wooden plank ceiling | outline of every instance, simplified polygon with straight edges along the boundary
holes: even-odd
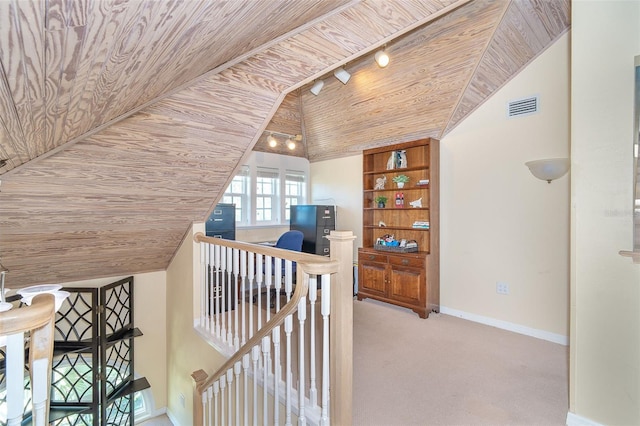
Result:
[[[0,171],[0,261],[8,270],[7,287],[132,274],[165,269],[192,222],[204,220],[242,160],[252,149],[273,150],[263,145],[267,130],[304,137],[291,155],[307,156],[312,162],[355,153],[361,149],[424,136],[442,137],[486,99],[569,28],[569,2],[537,0],[498,1],[482,0],[269,0],[199,1],[111,0],[16,0],[0,2],[0,159],[7,159]],[[393,59],[388,69],[377,69],[371,59],[373,52],[385,44]],[[343,64],[353,76],[347,86],[326,75]],[[309,85],[320,77],[326,84],[317,98],[308,92]]]

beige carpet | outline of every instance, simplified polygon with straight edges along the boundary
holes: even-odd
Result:
[[[432,314],[425,321],[406,309],[368,299],[354,302],[354,383],[353,416],[355,425],[380,426],[439,425],[565,425],[568,408],[568,347],[533,338],[441,314]]]

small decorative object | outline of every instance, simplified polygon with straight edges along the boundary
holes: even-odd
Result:
[[[395,168],[396,164],[396,153],[397,152],[393,151],[390,156],[387,162],[387,167],[386,165],[387,170],[391,170]]]
[[[403,208],[404,206],[404,196],[402,192],[397,192],[395,195],[395,207],[398,208]]]
[[[378,226],[381,227],[386,227],[386,226],[385,222],[381,221],[380,220]]]
[[[377,196],[374,201],[377,203],[378,208],[385,208],[386,203],[387,201],[387,197],[383,196]]]
[[[409,177],[407,175],[401,174],[402,175],[394,176],[392,180],[397,184],[398,188],[403,188],[405,183],[409,181]]]
[[[410,202],[411,207],[415,208],[419,208],[422,207],[422,197],[418,199]]]
[[[387,180],[386,175],[383,175],[383,177],[379,178],[376,179],[376,183],[374,187],[375,190],[384,189],[385,189],[386,181]]]
[[[408,167],[407,162],[406,150],[398,150],[400,151],[396,151],[396,162],[397,168],[406,168]]]

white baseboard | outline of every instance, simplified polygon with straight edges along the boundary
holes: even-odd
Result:
[[[166,415],[167,413],[167,416],[170,420],[174,426],[180,426],[180,424],[175,418],[170,411],[167,410]]]
[[[458,317],[467,320],[491,326],[513,332],[537,338],[566,346],[568,345],[568,336],[566,336],[542,330],[532,328],[509,322],[453,309],[441,306],[440,313]]]
[[[566,426],[603,426],[603,425],[586,418],[582,417],[568,411],[566,422]]]

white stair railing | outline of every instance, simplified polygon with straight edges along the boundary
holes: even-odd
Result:
[[[332,300],[331,287],[338,285],[341,262],[324,257],[244,243],[208,238],[198,234],[195,239],[201,243],[202,270],[207,272],[201,280],[201,313],[195,325],[198,332],[229,358],[217,372],[210,376],[201,370],[193,373],[198,404],[194,408],[194,418],[198,424],[208,425],[227,424],[292,424],[297,416],[297,424],[330,424],[329,387],[332,366],[337,361],[352,363],[350,349],[336,358],[330,349],[330,328]],[[340,243],[348,245],[352,257],[352,236],[350,232]],[[348,306],[352,300],[352,275],[348,280]],[[343,403],[350,405],[350,388]],[[352,267],[352,258],[347,257],[349,272]]]
[[[12,309],[0,312],[0,346],[5,346],[5,382],[7,398],[7,413],[6,424],[10,426],[20,426],[25,417],[25,370],[25,351],[28,346],[29,358],[29,371],[31,383],[31,424],[38,426],[43,426],[48,423],[49,405],[49,397],[55,316],[55,298],[50,293],[36,296],[30,306]]]

